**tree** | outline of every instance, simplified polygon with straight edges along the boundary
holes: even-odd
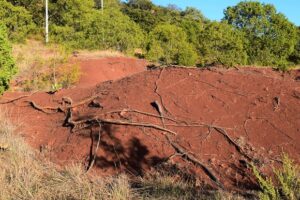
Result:
[[[230,25],[226,23],[213,22],[208,24],[205,28],[200,34],[198,43],[199,43],[198,49],[201,59],[202,65],[207,65],[220,64],[228,66],[232,66],[238,64],[242,65],[246,63],[247,59],[247,55],[244,46],[244,37],[243,33],[235,29]]]
[[[274,6],[270,4],[263,4],[258,2],[248,1],[244,1],[232,7],[228,7],[224,12],[225,16],[223,20],[224,21],[232,25],[237,29],[243,31],[247,37],[248,41],[245,43],[247,51],[249,64],[265,65],[286,66],[288,63],[287,59],[294,49],[296,42],[296,30],[294,25],[290,22],[287,19],[283,14],[277,12]]]
[[[131,7],[140,9],[145,10],[151,10],[154,6],[154,4],[150,1],[152,0],[128,0],[127,4]]]
[[[45,19],[44,18],[44,9],[45,11],[44,5],[44,1],[40,0],[6,0],[15,6],[22,7],[24,7],[32,16],[32,21],[39,27],[43,27]]]
[[[147,53],[146,57],[153,61],[158,61],[162,63],[169,64],[173,64],[186,65],[190,66],[195,65],[197,59],[197,55],[192,45],[188,43],[186,33],[181,28],[174,25],[166,24],[161,24],[156,27],[150,32],[149,37],[149,41],[147,47]]]
[[[300,64],[300,27],[298,27],[297,35],[298,35],[297,39],[297,43],[294,50],[292,54],[290,55],[289,60],[295,64],[298,65]]]
[[[85,37],[86,38],[84,47],[88,48],[99,49],[112,49],[120,51],[129,53],[133,53],[134,49],[143,47],[145,39],[143,30],[127,16],[120,11],[115,9],[106,8],[103,15],[99,13],[95,14],[94,18],[91,23],[84,31]],[[103,39],[103,35],[105,36]]]
[[[181,15],[185,18],[191,19],[197,21],[204,22],[208,20],[204,17],[204,16],[201,11],[196,8],[192,7],[188,7],[183,11],[182,10]]]
[[[5,25],[1,24],[0,25],[0,95],[6,90],[9,88],[9,83],[12,76],[17,72],[14,60],[12,56],[10,43],[9,43],[8,39]]]
[[[7,28],[8,34],[10,39],[14,41],[23,41],[28,34],[34,29],[34,25],[32,21],[32,17],[30,13],[24,8],[20,6],[15,6],[5,0],[0,0],[0,20]]]

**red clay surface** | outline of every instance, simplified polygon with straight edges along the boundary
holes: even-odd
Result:
[[[108,58],[94,59],[87,59],[89,60],[83,59],[78,61],[82,72],[82,74],[77,87],[86,87],[93,86],[98,83],[110,80],[115,80],[140,72],[145,71],[147,64],[146,60],[132,58],[118,57],[113,58],[109,57]]]
[[[32,146],[38,149],[52,160],[62,165],[77,161],[87,165],[93,157],[98,142],[99,125],[95,124],[87,128],[77,126],[72,134],[69,127],[62,127],[66,118],[64,113],[45,114],[29,105],[28,101],[34,101],[38,106],[53,107],[61,105],[62,97],[70,97],[73,101],[73,105],[92,96],[98,96],[93,103],[100,103],[102,107],[92,106],[90,101],[73,109],[73,119],[77,121],[95,117],[102,119],[122,120],[128,122],[149,123],[164,127],[160,118],[145,115],[124,110],[131,109],[158,115],[157,110],[150,104],[156,100],[166,107],[165,116],[171,118],[163,120],[166,128],[177,133],[176,137],[170,134],[171,139],[205,165],[220,181],[228,189],[255,189],[255,181],[249,168],[245,163],[253,161],[262,173],[269,173],[273,166],[279,166],[282,152],[287,153],[300,164],[300,91],[300,70],[287,73],[276,72],[269,69],[245,68],[228,70],[219,68],[204,69],[164,68],[142,72],[116,81],[108,81],[91,87],[63,90],[51,95],[46,93],[37,93],[9,104],[0,105],[2,111],[6,106],[9,111],[11,118],[22,123],[23,135]],[[117,125],[102,123],[101,134],[101,140],[93,169],[97,174],[106,175],[121,172],[125,172],[132,175],[142,175],[146,171],[162,163],[175,152],[164,136],[166,133],[152,128]],[[202,168],[184,160],[178,155],[167,161],[173,169],[185,170],[203,183],[216,187]],[[244,155],[223,135],[215,129],[208,126],[189,126],[203,124],[222,127],[233,142],[241,147],[242,151],[249,156],[251,160]],[[3,97],[7,99],[16,98],[22,94],[8,93]]]

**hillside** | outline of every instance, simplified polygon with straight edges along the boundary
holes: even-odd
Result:
[[[41,92],[24,96],[14,93],[8,93],[4,94],[5,99],[17,99],[10,103],[2,104],[0,108],[7,107],[13,120],[22,121],[25,139],[30,144],[55,162],[64,165],[74,161],[83,163],[87,168],[91,167],[94,173],[105,176],[124,171],[130,175],[142,175],[147,171],[153,168],[162,168],[166,170],[178,170],[199,181],[203,185],[213,188],[224,187],[231,190],[251,190],[257,188],[256,182],[249,167],[249,163],[254,163],[262,173],[270,174],[273,166],[279,166],[282,152],[288,153],[299,164],[299,115],[300,111],[299,70],[286,73],[277,72],[266,68],[246,68],[226,70],[221,68],[199,69],[189,69],[169,67],[142,72],[114,81],[109,81],[85,88],[76,88],[59,91],[53,94]]]

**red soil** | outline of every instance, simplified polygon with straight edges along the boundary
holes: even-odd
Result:
[[[78,61],[82,72],[82,75],[77,86],[80,87],[86,87],[93,86],[98,83],[110,80],[116,80],[132,74],[144,71],[146,67],[147,63],[145,60],[131,58],[119,57],[112,58],[92,59],[87,60],[85,59]]]
[[[280,165],[280,156],[284,151],[300,164],[300,146],[300,82],[296,80],[300,75],[300,70],[287,73],[274,72],[270,69],[242,68],[238,70],[234,69],[211,68],[210,70],[175,68],[167,68],[162,71],[158,69],[143,72],[115,81],[108,81],[91,87],[63,90],[51,95],[46,93],[37,93],[9,104],[1,105],[0,110],[4,106],[8,107],[11,112],[10,116],[15,120],[21,121],[23,133],[29,143],[50,157],[50,159],[60,164],[66,164],[77,161],[87,164],[93,157],[98,142],[99,125],[95,124],[88,128],[76,128],[75,132],[70,133],[70,127],[62,127],[66,117],[64,113],[46,114],[29,106],[28,101],[34,101],[38,106],[53,107],[61,105],[62,97],[71,97],[74,104],[90,97],[97,95],[94,103],[100,103],[102,107],[91,106],[90,101],[73,109],[73,119],[77,121],[95,117],[132,122],[142,122],[163,126],[161,119],[136,113],[129,112],[122,109],[133,109],[158,115],[157,111],[150,102],[158,101],[166,107],[165,116],[175,120],[164,120],[166,128],[176,132],[176,136],[169,136],[177,143],[207,167],[220,181],[228,189],[253,189],[255,185],[251,171],[245,163],[250,162],[227,138],[215,129],[208,127],[191,127],[186,125],[203,123],[224,128],[227,134],[257,166],[264,173],[269,173],[272,167]],[[161,131],[151,128],[137,127],[102,123],[101,140],[93,169],[98,174],[105,175],[120,172],[125,172],[135,175],[139,175],[163,162],[175,152]],[[216,187],[207,174],[202,168],[184,160],[179,156],[175,156],[168,162],[172,169],[178,168],[187,172],[206,184]],[[81,79],[81,84],[92,85],[87,76]],[[5,98],[14,98],[20,95],[6,93]],[[120,114],[107,112],[123,110]]]

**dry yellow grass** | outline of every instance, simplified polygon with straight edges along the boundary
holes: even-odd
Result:
[[[129,57],[124,54],[120,52],[111,50],[92,51],[85,50],[81,50],[75,53],[78,58],[83,59],[94,59],[108,57]]]
[[[19,71],[14,80],[14,87],[12,87],[12,90],[23,90],[27,91],[34,90],[55,90],[61,88],[65,88],[69,87],[74,84],[79,80],[80,74],[80,68],[77,64],[73,62],[69,62],[70,51],[64,47],[60,45],[52,44],[46,46],[43,42],[34,40],[28,40],[23,44],[13,44],[13,55],[16,61],[17,66]]]

